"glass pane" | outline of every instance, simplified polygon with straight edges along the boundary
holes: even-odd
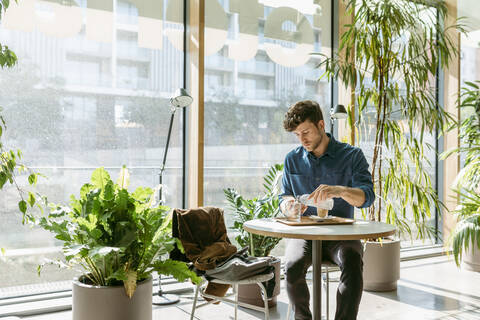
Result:
[[[283,162],[285,155],[299,144],[293,134],[285,131],[283,125],[284,114],[292,103],[307,99],[316,100],[322,107],[328,131],[330,127],[329,114],[331,105],[330,84],[325,79],[317,80],[323,71],[316,68],[321,59],[310,52],[320,52],[327,55],[331,55],[331,1],[314,1],[288,2],[289,7],[282,1],[233,0],[227,1],[207,0],[205,37],[206,47],[205,70],[205,204],[227,208],[223,188],[234,188],[245,197],[251,198],[262,195],[263,189],[263,177],[271,165]],[[226,210],[227,225],[231,224],[230,213]]]
[[[5,136],[8,146],[23,150],[24,163],[47,176],[39,181],[39,190],[55,203],[66,203],[72,193],[78,196],[80,187],[88,181],[94,168],[104,166],[115,178],[123,164],[131,170],[131,189],[141,186],[153,187],[157,185],[166,141],[171,112],[169,100],[176,88],[183,87],[183,0],[130,0],[93,1],[79,0],[59,3],[55,1],[12,1],[2,22],[0,36],[2,44],[9,46],[18,56],[18,66],[0,73],[0,102],[8,129]],[[39,278],[36,274],[36,266],[44,256],[57,257],[59,243],[48,233],[21,225],[21,216],[17,208],[17,192],[9,186],[0,193],[2,208],[2,223],[0,227],[0,244],[6,251],[6,263],[0,264],[0,287],[57,280],[71,279],[71,273],[51,272]],[[169,206],[182,206],[182,114],[178,111],[174,122],[166,168],[163,179],[165,185],[164,198]],[[23,187],[26,179],[22,176],[18,180]],[[17,274],[11,278],[12,269]]]
[[[480,8],[477,1],[469,0],[463,0],[459,1],[458,16],[463,17],[469,31],[468,36],[462,36],[461,43],[461,86],[464,87],[466,82],[480,81]],[[474,108],[461,108],[461,115],[460,113],[461,120],[465,119],[474,112]],[[463,167],[465,163],[465,154],[461,152],[461,166]]]

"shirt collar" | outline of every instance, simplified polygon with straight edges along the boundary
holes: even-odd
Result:
[[[328,155],[329,157],[334,158],[336,153],[336,147],[338,143],[330,133],[326,133],[326,134],[329,138],[329,142],[327,148],[327,149],[323,155],[319,157],[316,157],[312,152],[308,152],[307,150],[302,147],[304,151],[304,154],[310,158],[311,159],[319,159],[323,157]]]

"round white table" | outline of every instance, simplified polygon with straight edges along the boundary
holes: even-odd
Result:
[[[247,231],[256,234],[281,238],[290,238],[312,240],[313,295],[313,320],[321,320],[321,285],[322,249],[322,240],[354,240],[384,237],[395,234],[396,229],[394,226],[382,222],[378,222],[358,220],[352,224],[336,225],[321,225],[299,226],[292,226],[279,222],[274,219],[256,219],[244,223],[243,228]]]

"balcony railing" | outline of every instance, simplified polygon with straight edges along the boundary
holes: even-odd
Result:
[[[112,53],[111,44],[107,43],[103,43],[95,41],[89,40],[83,37],[74,37],[66,40],[66,48],[68,52],[81,53],[87,53],[91,55],[106,57],[111,56]]]
[[[140,89],[148,89],[149,78],[127,77],[118,77],[117,80],[117,85],[119,88]]]
[[[109,76],[100,76],[97,74],[80,74],[71,72],[66,78],[66,80],[67,84],[72,85],[78,85],[97,86],[110,87],[112,84],[112,78]]]
[[[240,61],[238,64],[239,71],[242,72],[256,73],[269,74],[273,74],[274,70],[274,65],[272,62],[260,61]]]
[[[268,100],[272,99],[273,97],[274,92],[272,90],[264,89],[240,89],[239,92],[239,96],[242,97],[249,99]]]
[[[213,56],[207,56],[205,59],[205,64],[206,68],[214,69],[218,69],[218,68],[226,70],[232,70],[233,68],[233,62],[231,59],[224,57],[216,55],[211,55]]]
[[[145,48],[142,48],[138,47],[137,43],[128,43],[122,42],[117,44],[117,56],[120,58],[126,58],[135,60],[140,59],[149,59],[150,57],[150,50]]]

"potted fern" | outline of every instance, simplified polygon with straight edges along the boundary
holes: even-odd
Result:
[[[428,172],[429,163],[427,153],[430,147],[427,136],[432,140],[437,139],[433,133],[438,129],[441,133],[452,118],[435,100],[436,88],[433,80],[438,68],[445,68],[458,51],[450,35],[451,31],[464,32],[462,25],[444,26],[440,21],[445,21],[447,9],[443,1],[361,0],[347,0],[347,13],[353,15],[353,23],[345,26],[346,30],[341,36],[339,51],[331,58],[326,57],[320,65],[326,68],[323,76],[339,81],[344,85],[355,90],[354,98],[348,109],[350,130],[360,133],[360,143],[366,142],[365,155],[370,162],[376,200],[364,215],[373,221],[384,221],[395,225],[401,237],[426,239],[434,236],[431,220],[431,212],[435,207],[439,212],[442,204],[437,195]],[[394,290],[399,276],[399,239],[388,241],[367,241],[364,257],[364,289],[369,290]],[[359,118],[353,117],[356,112]]]
[[[457,223],[447,243],[451,245],[456,264],[459,266],[462,261],[462,267],[468,270],[480,271],[480,88],[480,81],[474,82],[466,82],[460,97],[460,105],[462,120],[454,128],[460,128],[460,147],[450,151],[444,154],[445,157],[455,153],[464,153],[465,157],[465,164],[462,170],[458,174],[453,186],[457,193],[457,199],[459,204],[454,212],[457,217]]]
[[[180,281],[190,279],[195,282],[201,281],[184,263],[167,259],[168,252],[172,250],[175,241],[171,235],[171,222],[168,207],[155,205],[155,189],[139,187],[133,192],[128,192],[129,172],[124,166],[121,170],[117,183],[113,182],[105,169],[99,168],[92,173],[91,182],[83,185],[80,190],[79,199],[72,195],[69,206],[52,205],[49,213],[30,218],[31,222],[53,233],[57,239],[63,242],[63,251],[66,261],[49,261],[60,266],[77,269],[81,275],[73,281],[73,320],[97,320],[129,319],[152,320],[152,281],[151,274],[155,271],[161,274],[171,275]]]
[[[235,189],[231,188],[224,189],[224,193],[227,201],[233,213],[233,226],[231,229],[238,233],[235,239],[240,247],[249,247],[250,256],[261,257],[265,257],[270,255],[271,250],[279,243],[281,239],[272,237],[251,234],[243,229],[243,225],[246,221],[263,218],[274,218],[280,214],[278,193],[279,195],[279,182],[281,178],[283,170],[283,164],[274,164],[268,171],[264,178],[264,191],[262,195],[251,199],[247,199],[240,195]],[[250,285],[240,285],[238,289],[238,296],[240,301],[263,307],[263,301],[259,287],[255,284]],[[280,260],[278,259],[274,264],[275,270],[275,280],[276,282],[272,297],[268,301],[269,307],[276,305],[276,298],[280,291]]]

